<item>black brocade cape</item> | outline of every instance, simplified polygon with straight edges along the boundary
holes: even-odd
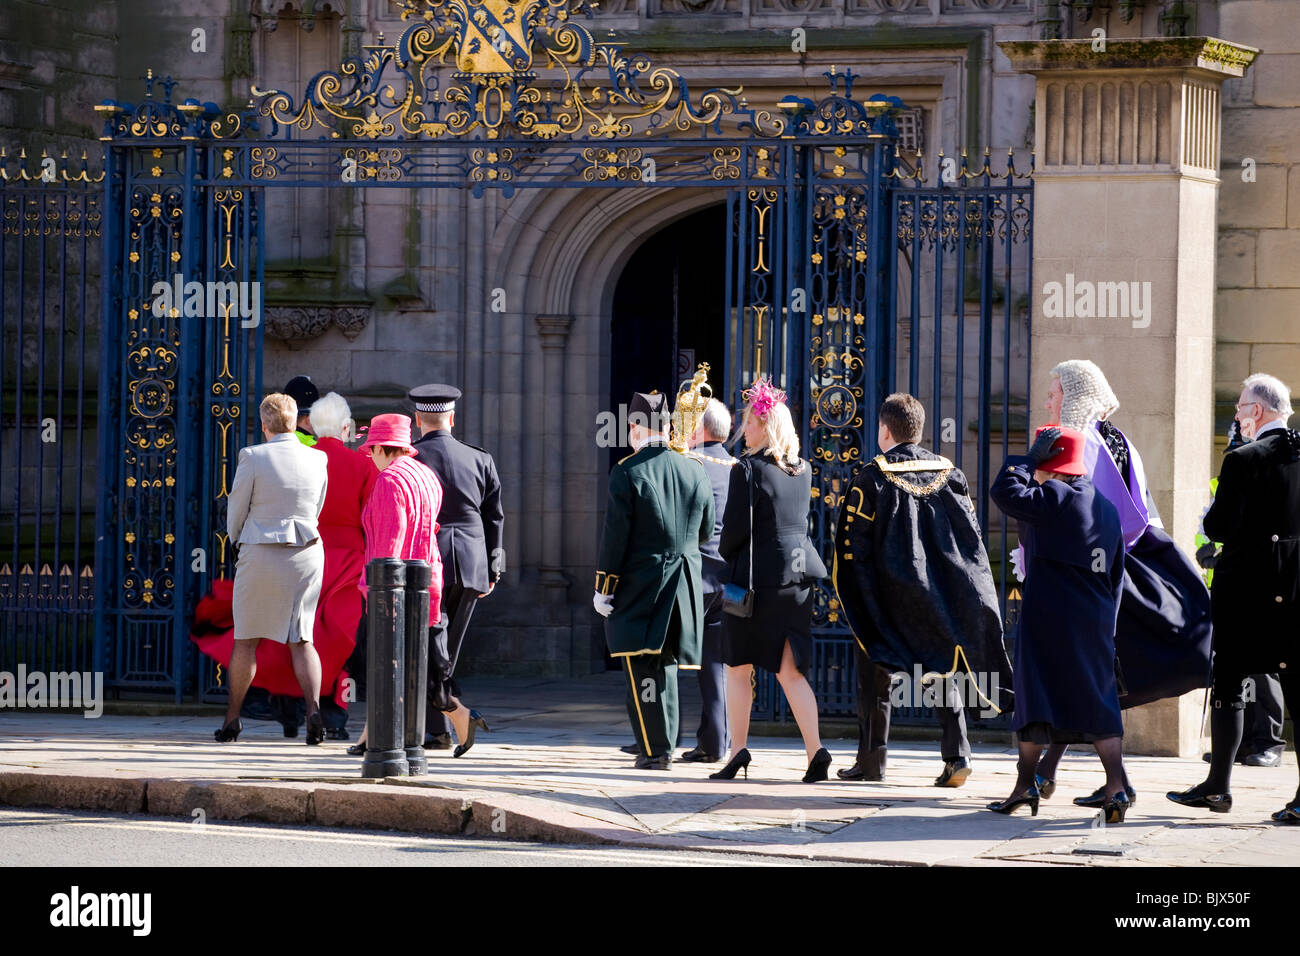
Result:
[[[957,663],[958,670],[968,669],[1000,710],[1012,710],[1012,672],[1004,644],[1000,606],[965,475],[946,460],[913,443],[903,443],[863,467],[851,483],[840,512],[835,540],[835,587],[845,615],[855,637],[872,660],[894,670],[910,671],[918,662],[924,670],[946,673],[953,669],[955,648],[960,645],[966,659]],[[934,466],[921,471],[920,460],[936,462]],[[997,693],[990,692],[995,675]]]

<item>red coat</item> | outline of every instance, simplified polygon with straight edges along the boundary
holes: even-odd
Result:
[[[346,447],[339,439],[321,438],[314,447],[326,454],[328,481],[325,501],[317,521],[324,551],[324,573],[313,626],[313,642],[322,663],[322,696],[334,686],[355,646],[355,637],[363,609],[361,594],[354,585],[364,569],[365,549],[361,515],[379,474],[369,457]],[[192,638],[202,651],[228,668],[233,646],[233,622],[230,618],[231,582],[220,580],[214,582],[211,594],[199,602]],[[294,674],[288,646],[262,640],[257,649],[257,670],[253,684],[275,694],[298,697],[302,694]],[[341,685],[335,696],[340,706],[346,706]]]

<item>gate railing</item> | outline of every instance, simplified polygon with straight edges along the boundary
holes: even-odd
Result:
[[[102,189],[82,161],[80,170],[45,154],[29,159],[25,150],[12,159],[0,152],[0,433],[0,670],[12,672],[21,663],[31,672],[89,671],[93,668],[94,542],[95,494],[100,471],[95,448],[97,432],[97,361],[101,343],[98,309],[101,272]]]

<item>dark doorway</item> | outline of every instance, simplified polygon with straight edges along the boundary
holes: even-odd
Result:
[[[720,393],[726,345],[724,314],[725,297],[726,205],[718,204],[689,215],[656,232],[637,249],[622,272],[615,290],[612,319],[610,405],[615,412],[637,391],[647,392],[654,389],[674,397],[680,382],[690,378],[699,362],[710,363],[709,381]],[[615,449],[609,465],[628,454],[629,449]],[[626,433],[617,436],[625,443]]]

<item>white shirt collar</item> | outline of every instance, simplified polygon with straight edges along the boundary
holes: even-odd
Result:
[[[638,452],[647,445],[654,444],[667,444],[667,439],[658,434],[651,434],[640,442],[633,442],[634,450]]]
[[[1262,435],[1269,431],[1277,429],[1286,429],[1286,420],[1278,418],[1258,428],[1255,437],[1257,439]]]

